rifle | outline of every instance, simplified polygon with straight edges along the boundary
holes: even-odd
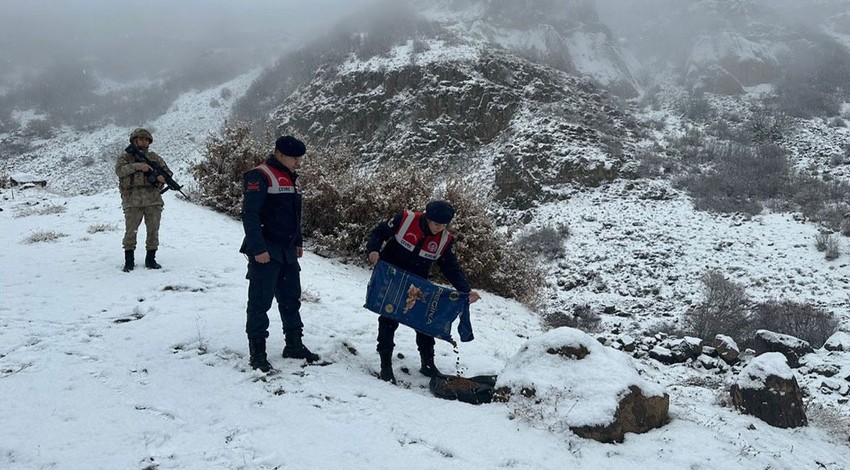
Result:
[[[157,163],[151,160],[141,152],[139,148],[131,143],[124,151],[134,156],[136,161],[147,164],[152,169],[146,175],[146,180],[155,187],[159,187],[158,177],[163,176],[165,183],[165,188],[159,191],[161,195],[170,189],[177,191],[188,200],[189,198],[186,194],[182,192],[182,186],[177,183],[168,172]]]

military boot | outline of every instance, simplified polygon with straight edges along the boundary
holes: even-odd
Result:
[[[390,351],[379,351],[381,365],[379,377],[381,380],[392,383],[392,384],[396,384],[396,380],[394,376],[392,365],[392,353],[391,349]]]
[[[282,352],[282,358],[289,358],[304,359],[309,363],[320,361],[320,356],[310,351],[307,347],[303,345],[302,338],[301,340],[302,334],[299,330],[299,332],[285,333],[285,338],[286,344]]]
[[[134,250],[124,250],[125,259],[125,263],[123,268],[123,272],[129,272],[134,269],[135,265],[134,258]]]
[[[420,355],[421,363],[420,373],[428,377],[440,377],[444,376],[436,367],[434,363],[434,350],[429,350],[431,351],[425,350],[427,351],[420,351]]]
[[[253,339],[249,338],[250,365],[254,370],[258,369],[265,373],[267,373],[273,369],[267,358],[266,351],[266,338],[255,338]]]
[[[162,266],[155,261],[156,250],[147,250],[145,261],[145,267],[149,269],[160,269]]]

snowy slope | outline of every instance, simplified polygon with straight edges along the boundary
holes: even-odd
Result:
[[[115,186],[117,179],[114,173],[114,160],[126,147],[132,127],[120,127],[112,125],[85,132],[63,128],[51,139],[32,142],[34,149],[23,154],[4,152],[0,164],[0,174],[28,173],[46,178],[53,189],[70,194],[92,194]],[[150,122],[141,122],[136,126],[149,128],[153,133],[154,143],[151,148],[163,157],[173,171],[175,180],[182,184],[191,182],[190,166],[201,158],[205,142],[210,133],[216,133],[229,115],[233,103],[247,88],[259,73],[258,69],[247,72],[236,78],[219,86],[204,90],[195,90],[184,93],[175,101],[164,115]]]
[[[2,192],[0,243],[9,248],[0,252],[0,394],[8,405],[0,416],[0,467],[8,469],[51,468],[259,468],[348,469],[519,468],[525,469],[686,468],[850,468],[850,454],[832,410],[803,429],[775,429],[719,403],[724,377],[693,378],[688,371],[649,364],[637,366],[645,377],[663,386],[671,396],[670,423],[644,435],[629,435],[623,444],[611,445],[580,439],[568,432],[540,429],[521,417],[511,420],[505,404],[475,406],[436,399],[428,392],[426,378],[416,373],[418,359],[411,330],[399,330],[396,369],[404,385],[392,386],[376,379],[375,315],[361,308],[369,271],[306,253],[303,259],[305,342],[333,365],[304,367],[299,361],[270,357],[281,374],[270,377],[248,370],[243,326],[246,295],[245,259],[236,251],[242,236],[239,222],[168,196],[159,259],[165,269],[121,273],[121,213],[115,189],[90,196],[65,197],[35,189]],[[464,374],[498,373],[529,337],[541,334],[535,315],[515,303],[484,293],[484,299],[472,307],[476,341],[460,344],[460,369]],[[456,359],[448,343],[439,342],[437,365],[451,372]],[[24,243],[34,232],[50,230],[65,235],[52,242]],[[283,347],[277,319],[272,320],[270,351]]]

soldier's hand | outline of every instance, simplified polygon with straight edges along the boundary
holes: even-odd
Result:
[[[160,176],[157,176],[157,180],[160,184],[164,184],[165,183],[165,179],[162,175],[158,175]]]
[[[303,255],[303,247],[296,247],[295,249],[296,253],[296,257],[301,258]]]
[[[151,166],[146,163],[137,163],[138,167],[137,168],[141,171],[145,173],[151,171]]]
[[[268,252],[264,252],[260,254],[259,254],[254,257],[257,262],[263,264],[270,262],[271,258]]]
[[[370,264],[374,265],[378,262],[379,258],[380,257],[378,252],[377,251],[373,251],[368,254],[368,257]]]
[[[470,304],[480,300],[481,297],[480,296],[476,291],[471,291],[469,294],[469,300]]]

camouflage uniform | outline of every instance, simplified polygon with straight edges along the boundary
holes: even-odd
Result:
[[[157,250],[159,242],[158,234],[164,202],[160,192],[163,185],[153,186],[146,179],[146,174],[141,171],[142,163],[137,162],[134,156],[128,153],[124,153],[118,157],[114,171],[119,178],[119,186],[125,218],[125,234],[123,240],[123,247],[125,251],[131,251],[135,249],[137,232],[143,218],[146,226],[146,249],[150,251]],[[144,154],[152,161],[158,164],[170,174],[172,173],[162,158],[152,151],[148,151]]]

